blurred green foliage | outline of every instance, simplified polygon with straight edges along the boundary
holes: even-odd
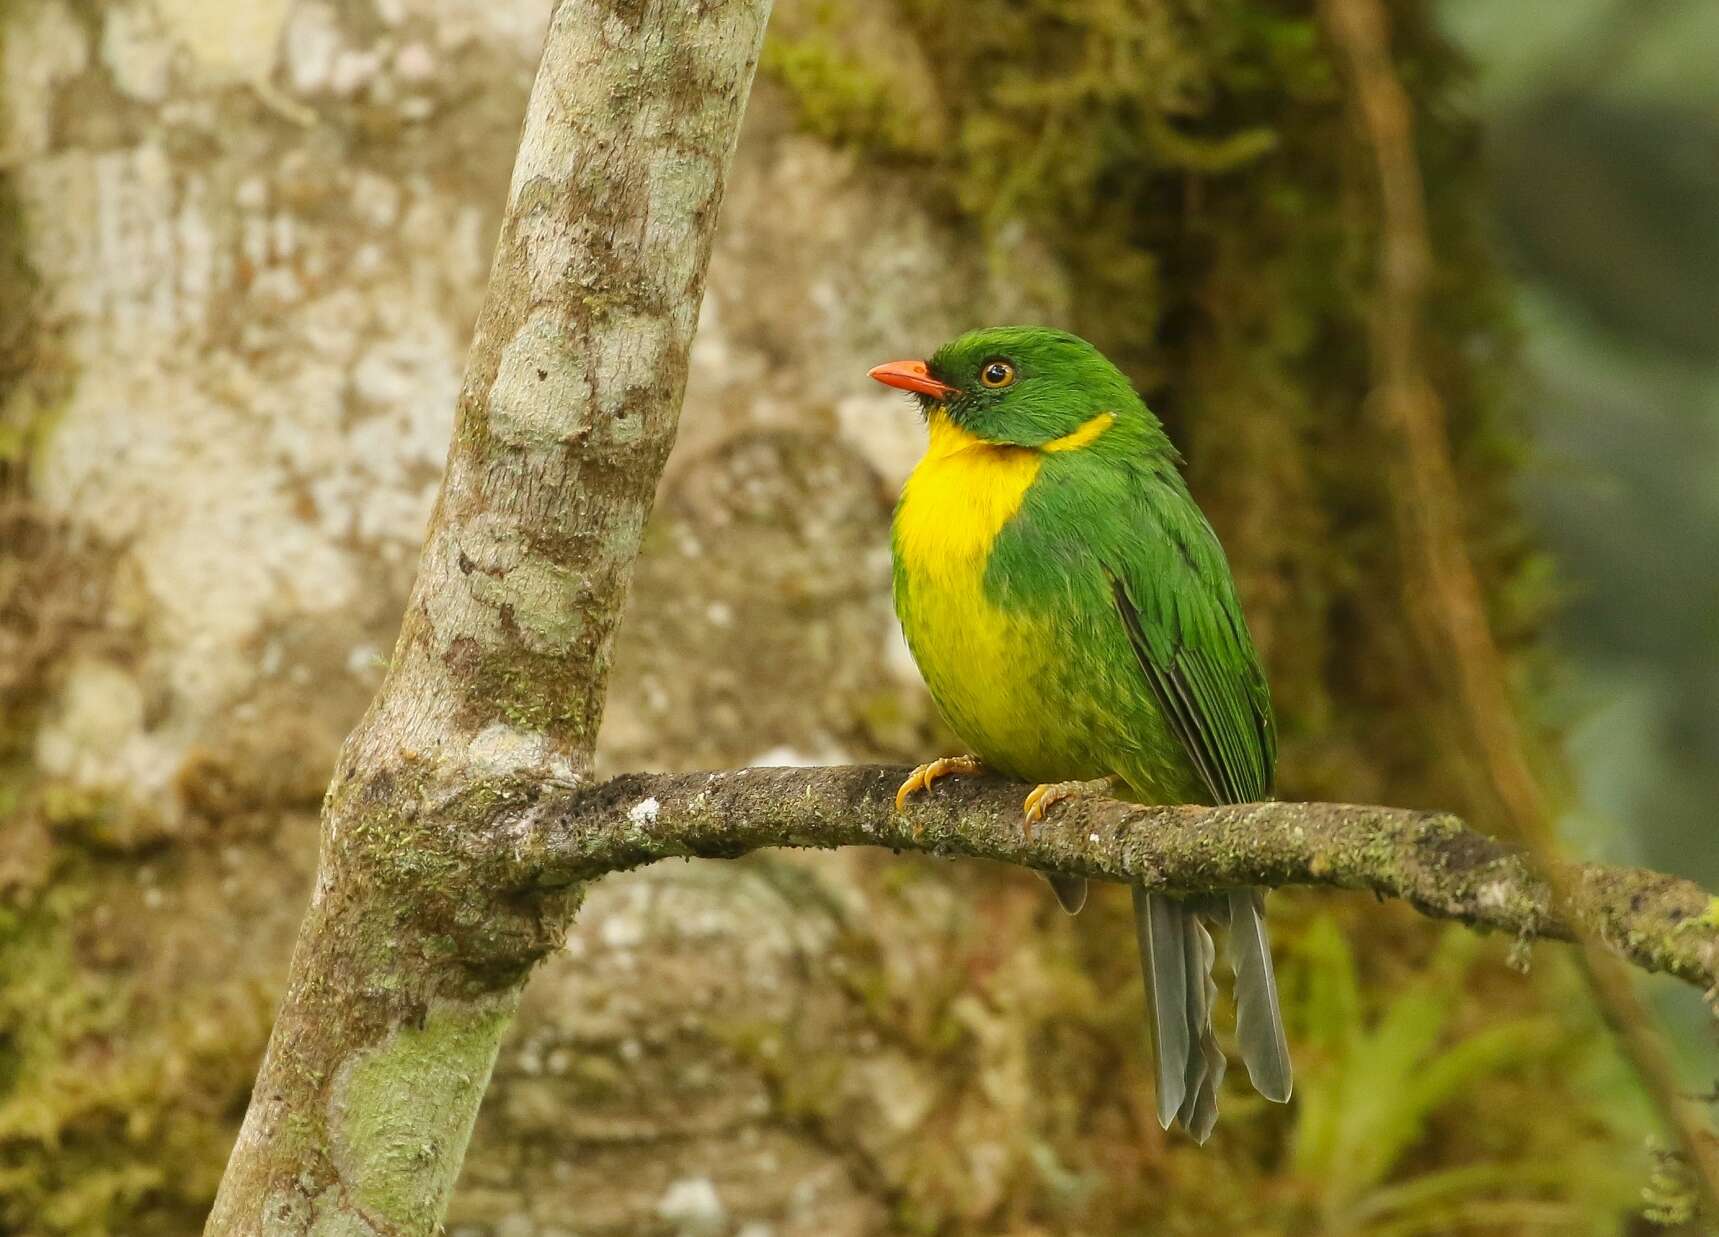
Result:
[[[1489,152],[1497,233],[1518,271],[1518,301],[1526,328],[1527,398],[1537,454],[1521,488],[1544,542],[1556,553],[1560,603],[1553,629],[1562,671],[1558,689],[1544,697],[1549,714],[1568,734],[1568,763],[1578,794],[1565,826],[1572,846],[1593,855],[1646,864],[1719,885],[1719,837],[1710,826],[1719,788],[1719,517],[1719,72],[1719,7],[1702,0],[1548,0],[1499,6],[1484,0],[1443,0],[1444,19],[1484,68],[1473,85],[1474,104],[1494,118]],[[1660,1002],[1677,1023],[1691,1089],[1709,1090],[1718,1076],[1712,1019],[1701,1003],[1666,987]]]
[[[1489,153],[1498,235],[1517,266],[1529,365],[1531,422],[1539,451],[1523,488],[1545,538],[1557,553],[1563,598],[1555,631],[1571,655],[1559,720],[1572,728],[1571,765],[1582,791],[1581,842],[1612,854],[1719,883],[1719,839],[1708,826],[1719,791],[1719,714],[1710,706],[1719,684],[1719,289],[1719,7],[1699,0],[1568,0],[1498,5],[1479,0],[1443,0],[1444,18],[1484,67],[1472,88],[1477,105],[1494,117]]]
[[[1630,1177],[1614,1169],[1581,1179],[1581,1188],[1553,1202],[1571,1183],[1570,1145],[1521,1146],[1518,1154],[1434,1167],[1414,1164],[1413,1151],[1434,1131],[1439,1114],[1488,1093],[1500,1078],[1531,1071],[1537,1062],[1599,1050],[1597,1027],[1573,1028],[1546,1013],[1504,1018],[1464,1032],[1454,1026],[1459,1000],[1479,960],[1480,946],[1471,935],[1447,928],[1425,966],[1399,988],[1369,1002],[1350,940],[1331,917],[1321,915],[1298,937],[1292,976],[1304,1064],[1291,1164],[1298,1176],[1318,1184],[1321,1233],[1374,1235],[1445,1232],[1499,1224],[1512,1217],[1570,1232],[1613,1232],[1620,1201],[1629,1198]],[[1582,1119],[1607,1124],[1597,1104]]]

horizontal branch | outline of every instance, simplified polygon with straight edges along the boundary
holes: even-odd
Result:
[[[874,766],[763,768],[681,775],[624,775],[579,792],[543,796],[517,823],[515,857],[526,883],[540,886],[587,880],[673,857],[731,858],[766,847],[830,848],[859,845],[983,859],[1172,891],[1197,891],[1239,886],[1321,885],[1363,890],[1405,900],[1423,914],[1530,938],[1571,939],[1577,923],[1642,970],[1673,975],[1706,990],[1719,985],[1719,923],[1711,896],[1693,882],[1642,869],[1578,864],[1567,866],[1569,903],[1554,912],[1548,891],[1518,853],[1444,814],[1374,806],[1280,802],[1221,807],[1141,807],[1094,795],[1060,803],[1029,839],[1022,830],[1023,786],[990,778],[948,778],[896,813],[892,796],[909,770]]]

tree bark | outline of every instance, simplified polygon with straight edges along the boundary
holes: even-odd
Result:
[[[448,464],[391,667],[368,713],[344,745],[324,808],[320,869],[286,993],[248,1111],[207,1227],[208,1233],[433,1233],[441,1221],[499,1044],[531,966],[558,943],[578,897],[572,891],[522,892],[505,880],[511,844],[495,805],[588,774],[617,618],[659,473],[672,444],[716,217],[768,14],[765,0],[702,6],[564,0],[556,6],[528,110],[490,281],[467,367]]]

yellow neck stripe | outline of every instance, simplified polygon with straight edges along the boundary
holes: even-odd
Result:
[[[1101,412],[1088,420],[1068,434],[1041,445],[1038,449],[1045,452],[1058,453],[1076,450],[1088,445],[1100,437],[1115,423],[1116,414],[1112,412]]]
[[[951,421],[942,405],[931,410],[927,459],[939,459],[963,451],[977,449],[1002,455],[1018,455],[1034,452],[1059,453],[1077,450],[1094,442],[1115,424],[1116,414],[1108,411],[1097,414],[1067,434],[1034,447],[992,442],[978,438]]]

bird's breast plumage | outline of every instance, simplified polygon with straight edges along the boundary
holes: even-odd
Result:
[[[896,609],[912,654],[947,721],[974,753],[1000,772],[1035,782],[1100,777],[1116,770],[1106,751],[1119,727],[1105,716],[1117,698],[1086,664],[1094,646],[1077,613],[1062,605],[1026,606],[1000,597],[991,575],[993,550],[1044,476],[1045,450],[983,443],[934,413],[928,451],[907,482],[896,511],[893,533]]]
[[[1026,651],[1039,642],[1022,616],[1003,610],[985,594],[985,574],[992,546],[1002,529],[1015,517],[1040,468],[1036,453],[1023,448],[983,443],[934,412],[928,451],[907,481],[896,510],[892,541],[895,563],[895,601],[905,637],[932,694],[951,724],[983,759],[995,764],[1026,740],[1022,725],[1025,703],[1015,676],[997,672],[1006,663],[1020,664]]]
[[[922,579],[954,586],[966,582],[976,569],[980,574],[1000,531],[1017,513],[1041,466],[1038,453],[1026,448],[986,443],[956,426],[940,413],[933,413],[928,450],[907,481],[897,508],[893,533],[897,560]]]

